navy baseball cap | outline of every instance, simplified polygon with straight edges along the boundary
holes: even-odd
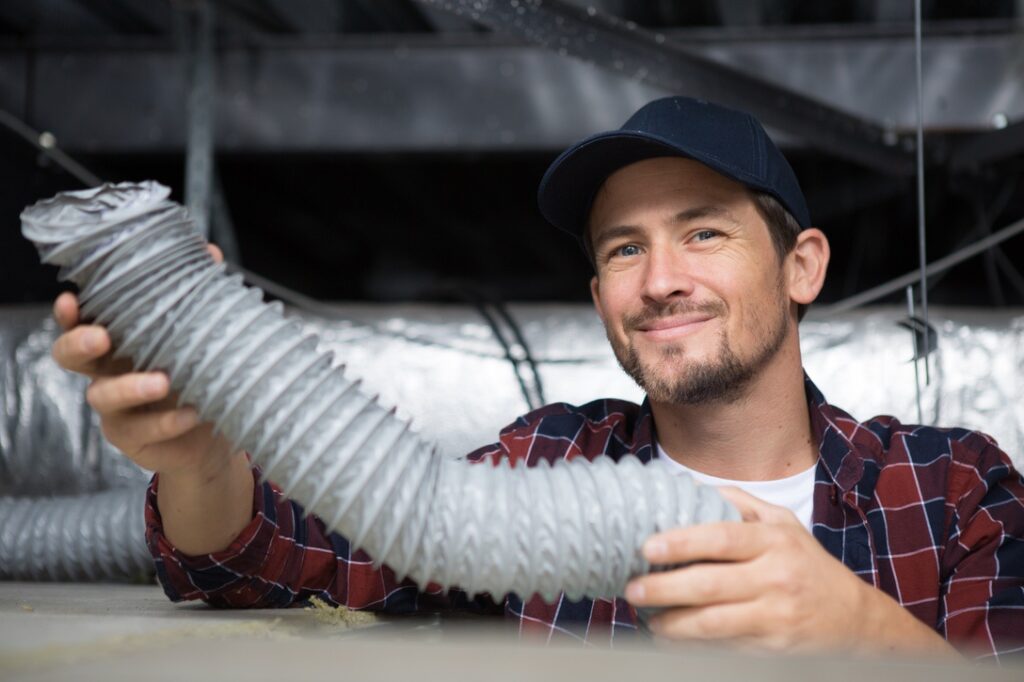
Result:
[[[811,225],[805,199],[792,168],[756,119],[749,114],[704,101],[680,96],[673,96],[652,101],[633,114],[620,129],[596,134],[585,139],[563,152],[545,172],[538,190],[538,201],[541,212],[553,225],[581,239],[594,197],[605,180],[617,170],[635,162],[655,157],[676,156],[691,158],[748,187],[772,195],[785,207],[803,230]]]

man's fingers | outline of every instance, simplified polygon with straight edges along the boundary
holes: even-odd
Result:
[[[772,536],[763,529],[781,525],[804,528],[793,512],[786,508],[770,504],[736,487],[723,487],[718,489],[722,496],[737,507],[745,523],[728,522],[698,525],[674,529],[651,536],[644,544],[644,554],[648,561],[657,564],[691,563],[697,561],[742,561],[758,555],[766,548]]]
[[[769,523],[800,524],[799,520],[789,509],[768,503],[736,487],[730,486],[725,486],[717,489],[722,496],[739,510],[744,521],[752,522],[757,521]]]
[[[191,407],[182,407],[143,413],[121,413],[104,419],[103,424],[104,435],[114,444],[128,454],[134,454],[148,446],[177,438],[198,426],[200,422],[195,409]]]
[[[629,583],[625,595],[628,601],[635,606],[647,607],[668,606],[697,606],[744,601],[754,599],[758,596],[758,582],[752,572],[758,569],[749,563],[703,563],[661,573],[654,573],[636,578]]]
[[[208,243],[206,248],[215,262],[218,263],[222,262],[224,260],[223,253],[219,247],[211,243]]]
[[[644,557],[653,564],[668,565],[690,563],[701,561],[745,561],[761,554],[768,545],[770,539],[763,526],[738,522],[717,522],[678,528],[653,535],[643,544]]]
[[[677,640],[733,640],[747,637],[758,632],[760,624],[752,603],[747,602],[698,607],[685,607],[670,609],[651,618],[649,626],[656,635]]]
[[[53,356],[59,365],[66,369],[85,374],[93,374],[96,369],[96,362],[110,350],[111,344],[109,336],[103,327],[92,325],[79,325],[61,335],[55,342],[52,351]]]
[[[64,330],[70,329],[79,323],[79,312],[77,296],[70,292],[64,292],[59,295],[54,302],[53,311],[53,315],[59,326]]]
[[[156,402],[166,397],[169,391],[169,381],[166,375],[159,372],[148,372],[144,373],[131,373],[110,377],[101,377],[95,380],[86,391],[86,401],[98,413],[105,416]]]

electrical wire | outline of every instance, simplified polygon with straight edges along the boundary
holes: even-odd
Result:
[[[503,350],[506,358],[511,365],[522,394],[529,410],[535,410],[545,404],[539,371],[528,345],[518,325],[501,303],[491,299],[491,304],[509,327],[522,351],[523,358],[516,357],[512,344],[507,340],[501,327],[487,306],[488,302],[481,293],[462,284],[454,284],[451,289],[473,306],[487,323]],[[535,397],[521,373],[521,361],[526,361],[533,374],[534,382],[537,392]]]
[[[924,143],[923,130],[922,43],[922,30],[921,0],[915,0],[914,6],[915,20],[915,55],[917,110],[916,151],[917,180],[918,224],[920,286],[922,317],[926,328],[929,324],[928,295],[928,279],[926,249],[925,182],[923,152]],[[930,355],[929,341],[926,334],[922,355],[924,363],[925,385],[930,385],[929,353]],[[915,352],[915,365],[917,361]]]
[[[505,305],[504,301],[498,300],[493,300],[492,304],[511,330],[517,342],[523,350],[524,354],[524,360],[530,368],[534,378],[534,385],[537,395],[537,399],[540,405],[547,404],[544,392],[543,385],[538,366],[534,359],[529,346],[519,325]]]
[[[386,329],[348,314],[341,314],[335,305],[318,300],[236,264],[227,262],[228,271],[242,275],[246,282],[261,289],[268,294],[296,309],[323,319],[344,321],[357,328],[364,329],[373,334],[394,338],[418,345],[445,349],[474,357],[495,358],[494,354],[477,351],[406,333],[396,330]],[[586,360],[551,360],[565,364],[578,364]],[[510,353],[504,349],[506,359]]]

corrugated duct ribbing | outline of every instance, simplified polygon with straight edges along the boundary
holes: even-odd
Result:
[[[739,518],[735,510],[712,489],[695,485],[690,478],[669,475],[658,463],[646,466],[629,456],[617,464],[607,458],[532,468],[478,465],[441,457],[404,422],[363,392],[327,354],[317,353],[317,337],[304,335],[298,324],[284,317],[280,305],[262,303],[262,295],[213,262],[183,207],[168,200],[169,190],[154,182],[120,184],[61,194],[30,207],[22,214],[23,234],[35,243],[44,262],[61,266],[60,277],[78,284],[83,317],[108,327],[120,357],[129,357],[137,368],[166,370],[182,404],[194,404],[202,418],[251,454],[254,462],[291,497],[376,559],[423,586],[430,582],[478,593],[555,596],[563,590],[570,598],[620,596],[629,577],[649,571],[639,546],[652,532],[695,523]]]
[[[60,497],[26,498],[0,497],[0,579],[74,581],[98,581],[140,579],[152,570],[152,559],[143,541],[144,527],[143,514],[145,487],[137,485],[95,493]]]

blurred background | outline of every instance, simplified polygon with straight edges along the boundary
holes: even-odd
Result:
[[[584,135],[619,126],[644,101],[667,94],[689,94],[747,109],[763,120],[797,169],[815,220],[833,240],[833,262],[822,302],[836,302],[918,267],[915,147],[916,106],[912,1],[585,0],[476,2],[392,0],[5,0],[0,10],[0,303],[47,302],[60,287],[20,234],[18,214],[25,205],[90,181],[158,179],[195,210],[234,263],[313,298],[361,302],[460,301],[479,295],[506,301],[586,301],[589,265],[571,240],[544,223],[535,205],[535,189],[546,166],[561,150]],[[929,261],[1024,218],[1024,0],[923,1],[923,123],[924,127]],[[996,307],[1024,305],[1024,237],[1016,236],[930,281],[930,300],[937,304]],[[902,288],[878,302],[902,303]]]
[[[751,112],[765,124],[798,173],[814,220],[831,239],[833,255],[826,287],[800,331],[805,368],[832,401],[860,418],[887,412],[910,422],[981,429],[995,437],[1020,468],[1024,460],[1024,0],[920,1],[921,23],[910,0],[154,0],[0,0],[0,580],[133,580],[153,570],[142,528],[142,496],[149,477],[104,440],[97,418],[83,399],[86,378],[59,370],[50,356],[57,330],[48,305],[62,286],[20,233],[19,212],[39,199],[106,181],[160,180],[249,281],[289,304],[289,311],[388,405],[455,457],[486,443],[515,416],[549,402],[643,397],[616,364],[588,298],[589,265],[574,241],[545,223],[536,206],[535,191],[546,166],[566,147],[592,133],[619,127],[638,107],[657,97],[685,93]],[[22,638],[0,637],[0,649],[79,638],[78,627],[66,619],[64,592],[54,599],[62,628],[25,628],[20,609],[0,591],[0,630]],[[924,175],[927,278],[932,317],[907,309],[907,295],[920,303],[918,149]],[[102,537],[118,545],[91,558],[62,539]],[[97,592],[98,612],[108,612],[107,595]],[[920,109],[916,73],[921,54]]]

